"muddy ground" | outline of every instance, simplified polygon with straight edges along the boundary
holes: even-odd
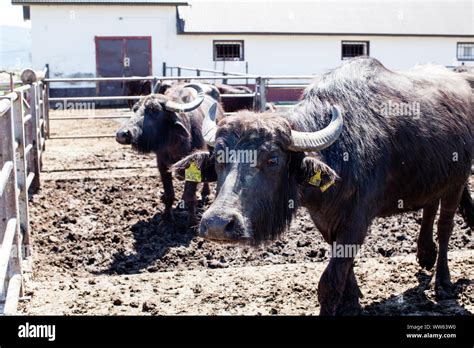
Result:
[[[49,140],[45,154],[42,190],[31,201],[32,268],[27,277],[25,298],[21,305],[23,312],[33,314],[294,314],[314,315],[319,311],[316,292],[318,280],[327,262],[329,250],[303,208],[299,211],[289,230],[281,239],[257,248],[212,243],[197,237],[195,231],[185,227],[186,212],[176,208],[176,224],[163,223],[160,218],[163,206],[159,198],[161,188],[152,156],[136,155],[128,148],[119,146],[110,138],[91,140]],[[421,271],[415,260],[416,244],[421,216],[421,211],[374,221],[355,268],[364,297],[361,301],[364,307],[363,314],[374,315],[422,314],[437,315],[457,314],[468,315],[474,313],[474,244],[472,233],[460,216],[456,216],[454,230],[450,245],[450,265],[457,298],[438,302],[434,297],[432,272]],[[113,133],[120,120],[92,121],[81,122],[55,121],[52,125],[52,134]],[[127,113],[127,110],[96,110],[97,114]],[[182,183],[176,182],[177,198],[182,193]]]

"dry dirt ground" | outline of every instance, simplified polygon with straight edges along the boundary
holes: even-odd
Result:
[[[316,292],[318,280],[327,263],[329,249],[303,209],[299,211],[289,231],[279,240],[257,248],[212,243],[197,237],[193,230],[185,228],[186,212],[176,208],[176,221],[174,225],[161,222],[160,217],[163,207],[159,198],[161,190],[153,157],[134,154],[129,148],[119,146],[112,138],[80,140],[49,140],[44,154],[41,192],[32,197],[30,209],[31,220],[32,260],[27,276],[25,296],[20,308],[26,314],[137,314],[150,315],[173,314],[273,314],[316,315],[319,311]],[[356,262],[355,271],[364,296],[361,301],[365,315],[471,315],[474,311],[474,244],[472,233],[460,216],[456,216],[455,227],[450,245],[449,262],[457,299],[438,301],[434,298],[432,272],[422,271],[418,266],[415,256],[421,211],[374,221],[360,256]],[[103,121],[52,121],[51,134],[113,133],[121,121],[114,119]],[[128,110],[96,110],[96,114],[126,114]],[[175,186],[179,198],[183,187],[178,181]]]

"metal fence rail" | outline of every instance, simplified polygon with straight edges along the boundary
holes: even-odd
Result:
[[[28,194],[36,192],[40,186],[41,154],[44,149],[45,137],[45,85],[40,80],[29,85],[21,86],[8,95],[0,97],[0,238],[2,242],[0,250],[0,314],[15,314],[19,298],[23,292],[22,259],[28,257],[29,231]]]
[[[182,76],[178,77],[164,76],[148,76],[146,77],[107,77],[85,78],[46,78],[44,81],[48,86],[47,90],[49,91],[51,84],[58,83],[89,82],[110,82],[149,81],[153,81],[154,84],[166,81],[187,81],[191,80],[208,81],[222,80],[222,76]],[[138,100],[143,96],[115,96],[71,97],[48,97],[48,103],[46,106],[47,109],[45,113],[49,126],[49,121],[87,120],[112,119],[128,119],[130,116],[117,115],[93,116],[94,117],[86,116],[49,117],[49,102],[63,102],[63,103],[84,101],[125,100]],[[78,139],[103,138],[112,138],[116,136],[112,134],[92,134],[70,135],[60,135],[50,136],[48,131],[47,138],[55,140]],[[256,93],[246,93],[242,94],[222,94],[221,97],[250,97],[255,98]],[[242,76],[229,76],[228,78],[232,80],[241,80]],[[247,78],[257,78],[252,76],[244,76]],[[233,113],[225,113],[228,115]]]
[[[165,62],[163,65],[163,75],[167,77],[167,73],[169,70],[172,77],[175,71],[177,72],[177,76],[182,76],[182,72],[185,71],[194,72],[198,77],[203,73],[209,73],[218,74],[222,76],[225,80],[227,76],[248,76],[248,66],[246,66],[247,73],[228,72],[219,70],[199,68],[182,66],[167,66]]]
[[[105,77],[83,78],[46,78],[44,81],[48,83],[54,83],[77,82],[105,82],[138,81],[151,81],[155,80],[159,81],[190,80],[218,80],[222,79],[222,76],[212,76],[157,76],[133,77]],[[226,79],[235,80],[250,79],[254,79],[258,77],[258,75],[244,75],[240,76],[227,76]]]
[[[70,83],[89,82],[89,83],[112,82],[151,81],[154,91],[158,84],[167,81],[193,81],[214,82],[218,80],[231,81],[245,80],[247,85],[249,81],[254,81],[254,90],[252,93],[232,94],[221,94],[221,98],[253,98],[253,106],[255,110],[261,111],[265,111],[267,103],[267,97],[269,89],[300,89],[305,88],[314,77],[310,75],[286,76],[262,76],[220,71],[216,70],[195,68],[179,66],[175,67],[164,66],[164,74],[167,70],[178,69],[178,76],[113,77],[77,78],[47,78],[43,81],[47,84],[46,92],[50,90],[52,84],[59,83]],[[130,117],[121,115],[114,116],[110,115],[95,116],[79,115],[81,116],[49,117],[49,102],[60,102],[65,103],[119,100],[138,100],[143,96],[116,96],[50,97],[48,93],[45,99],[47,100],[45,114],[45,118],[47,123],[46,134],[48,139],[77,139],[102,138],[115,137],[111,134],[92,134],[70,135],[60,135],[50,136],[49,129],[50,121],[87,120],[114,119],[124,119]],[[195,73],[195,76],[188,75],[183,77],[180,71],[190,71]],[[202,73],[218,74],[203,76]],[[291,83],[280,83],[282,81],[291,81]],[[293,81],[303,81],[308,80],[305,82],[297,83]],[[226,113],[227,116],[233,113]]]

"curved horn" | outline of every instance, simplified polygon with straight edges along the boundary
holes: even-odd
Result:
[[[215,141],[217,129],[216,117],[217,113],[217,103],[213,103],[210,108],[203,121],[202,128],[202,132],[204,139],[209,146],[214,147],[215,145]]]
[[[323,129],[315,132],[301,132],[292,130],[292,143],[289,147],[290,151],[303,152],[307,152],[318,151],[328,147],[336,141],[342,132],[343,128],[343,119],[341,111],[339,107],[334,105],[331,107],[332,115],[331,123]]]
[[[204,99],[204,93],[203,89],[200,85],[196,84],[187,84],[182,88],[191,88],[195,89],[197,93],[197,98],[192,101],[188,103],[183,103],[185,104],[175,102],[170,100],[165,103],[164,106],[165,109],[171,112],[179,112],[177,113],[185,112],[189,112],[196,109],[200,106]]]

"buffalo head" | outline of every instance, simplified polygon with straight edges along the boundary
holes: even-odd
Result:
[[[183,138],[191,138],[189,120],[189,118],[184,115],[198,108],[204,100],[204,92],[202,86],[195,84],[189,84],[180,88],[180,94],[179,98],[170,98],[168,95],[158,94],[148,96],[143,98],[133,106],[134,115],[116,132],[116,141],[121,144],[126,145],[131,145],[136,150],[145,153],[158,151],[163,142],[170,143],[170,140],[178,143]],[[191,90],[195,91],[196,96],[191,95]],[[175,100],[178,99],[181,103]]]
[[[318,186],[320,191],[324,191],[338,178],[335,172],[315,156],[308,156],[304,152],[315,152],[330,146],[342,132],[343,122],[341,112],[337,106],[327,106],[323,109],[333,116],[328,126],[315,132],[300,132],[293,130],[287,118],[273,113],[258,114],[246,112],[224,118],[217,127],[215,120],[215,106],[211,108],[203,123],[202,134],[209,145],[214,149],[210,152],[200,151],[192,154],[175,164],[172,169],[179,176],[184,177],[183,172],[192,165],[200,169],[202,181],[217,181],[218,194],[214,202],[201,218],[200,235],[214,240],[257,243],[277,236],[289,225],[298,205],[300,186],[305,184]]]

